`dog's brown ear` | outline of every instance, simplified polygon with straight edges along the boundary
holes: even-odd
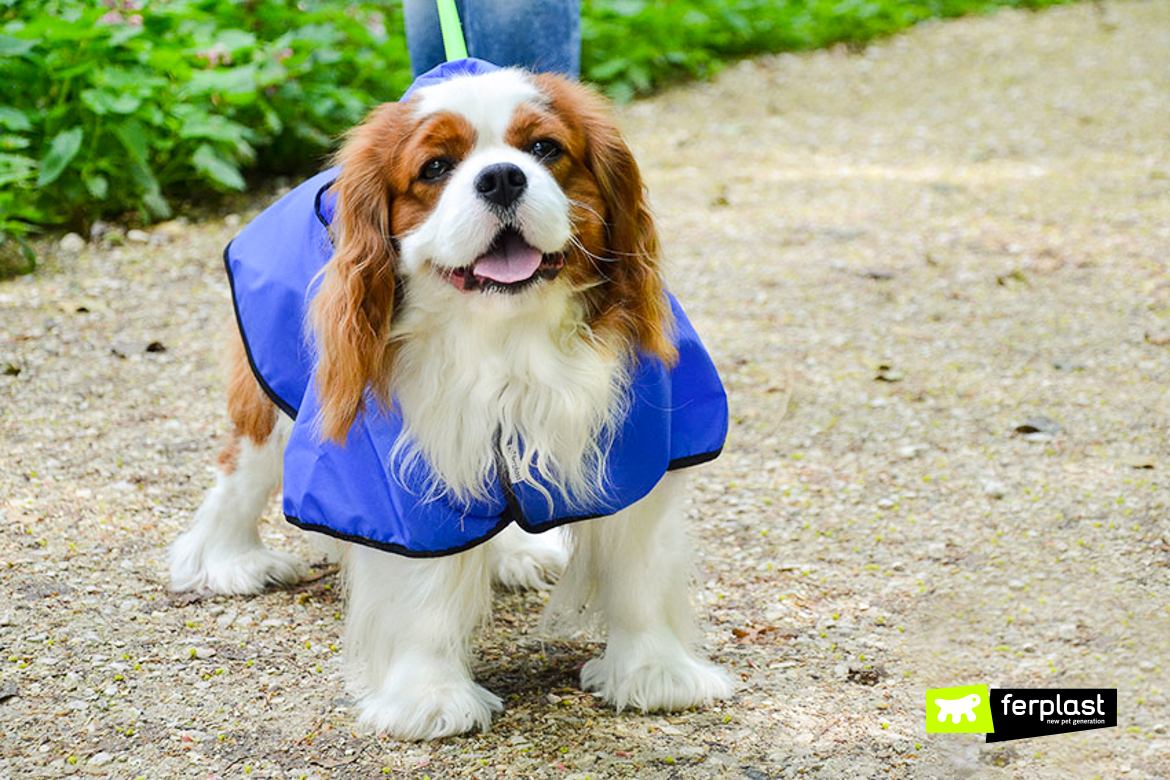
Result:
[[[365,121],[350,132],[335,161],[343,167],[331,190],[336,196],[332,231],[335,253],[326,266],[321,286],[311,305],[311,318],[317,342],[318,360],[317,388],[321,406],[321,435],[341,443],[364,407],[365,389],[370,385],[379,399],[388,403],[388,379],[394,353],[389,338],[395,295],[395,251],[392,237],[390,171],[394,150],[400,139],[406,111],[400,104],[388,103],[375,110]]]
[[[615,295],[622,303],[618,308],[626,313],[626,325],[646,352],[656,355],[671,366],[677,358],[677,352],[672,339],[673,319],[661,275],[659,239],[646,198],[646,190],[634,157],[612,124],[601,136],[590,139],[589,147],[593,170],[607,205],[609,250],[615,261],[606,271],[614,286]]]
[[[636,161],[613,121],[608,102],[593,90],[558,77],[546,75],[537,77],[539,89],[552,96],[558,109],[564,111],[585,135],[584,163],[594,178],[606,207],[607,247],[611,260],[602,270],[609,282],[605,285],[609,304],[601,316],[602,321],[622,331],[646,352],[657,356],[670,366],[678,359],[672,336],[674,324],[661,273],[659,239],[647,201],[647,193]]]

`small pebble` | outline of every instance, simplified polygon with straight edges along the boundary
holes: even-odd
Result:
[[[71,232],[61,238],[58,244],[60,251],[71,254],[75,254],[83,250],[86,245],[85,239],[77,233]]]
[[[126,237],[127,240],[134,243],[147,243],[151,241],[151,235],[145,231],[138,229],[133,229],[127,232]]]
[[[1005,497],[1007,493],[1007,488],[1003,483],[995,479],[986,478],[980,481],[984,493],[988,496],[994,499],[1001,499]]]
[[[232,607],[216,617],[216,624],[218,628],[223,629],[230,627],[238,617],[238,610]]]
[[[1054,419],[1042,415],[1038,415],[1029,418],[1014,428],[1016,433],[1024,434],[1025,439],[1031,441],[1045,441],[1050,440],[1057,434],[1063,431],[1063,427]]]

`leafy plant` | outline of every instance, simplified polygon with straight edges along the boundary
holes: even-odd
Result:
[[[392,39],[386,24],[399,28],[396,8],[384,12],[382,4],[303,0],[299,2],[229,2],[225,0],[108,0],[98,5],[80,0],[0,1],[0,236],[19,243],[35,224],[66,224],[79,227],[102,216],[132,212],[145,221],[170,215],[170,198],[244,188],[244,171],[260,162],[269,173],[312,169],[337,133],[360,119],[371,104],[397,96],[410,80],[405,49],[396,28]]]
[[[604,86],[612,97],[623,101],[681,79],[709,77],[725,61],[765,52],[805,50],[845,42],[860,44],[893,33],[931,17],[949,17],[1007,7],[1042,8],[1068,0],[584,0],[582,24],[584,77]]]

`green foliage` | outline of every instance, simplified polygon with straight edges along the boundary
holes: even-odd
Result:
[[[1004,7],[1041,8],[1068,0],[584,0],[582,26],[584,78],[604,86],[613,98],[624,101],[675,80],[708,77],[725,61],[765,52],[806,50],[844,42],[862,44],[878,37],[888,35],[931,17],[950,17]]]
[[[174,196],[190,198],[245,187],[245,172],[296,173],[317,169],[335,137],[377,103],[397,98],[410,81],[400,4],[343,0],[0,0],[0,260],[28,271],[34,264],[25,237],[42,225],[63,224],[80,227],[99,217],[137,213],[144,221],[168,216]],[[759,52],[806,49],[842,41],[864,42],[933,16],[949,16],[1003,6],[1041,7],[1063,0],[583,0],[583,75],[622,101],[675,79],[709,76],[725,61]]]
[[[389,4],[318,0],[237,2],[233,0],[104,0],[0,0],[0,240],[19,241],[37,224],[83,225],[101,216],[135,211],[144,220],[166,217],[172,211],[168,198],[244,188],[243,171],[256,164],[271,172],[314,169],[335,136],[360,119],[371,104],[396,97],[410,80],[398,7]]]

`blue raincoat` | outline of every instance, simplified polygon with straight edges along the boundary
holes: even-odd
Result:
[[[715,459],[722,449],[728,422],[726,397],[712,361],[675,298],[670,297],[680,361],[670,370],[653,356],[639,356],[632,371],[628,416],[617,432],[604,466],[606,491],[588,506],[575,505],[547,487],[510,481],[506,468],[497,469],[497,484],[485,499],[465,504],[428,496],[429,474],[400,475],[389,457],[404,424],[395,408],[385,408],[368,393],[366,409],[348,433],[344,446],[320,438],[315,421],[319,409],[312,344],[305,327],[309,303],[319,283],[318,274],[333,253],[329,231],[335,199],[329,189],[339,171],[334,167],[307,180],[264,211],[231,242],[224,253],[237,319],[252,370],[264,391],[278,407],[296,421],[284,454],[283,510],[289,521],[303,528],[412,557],[427,557],[456,553],[485,542],[513,521],[529,533],[614,513],[647,495],[667,471]],[[496,68],[475,59],[445,64],[420,77],[408,91],[458,75],[485,72]]]

